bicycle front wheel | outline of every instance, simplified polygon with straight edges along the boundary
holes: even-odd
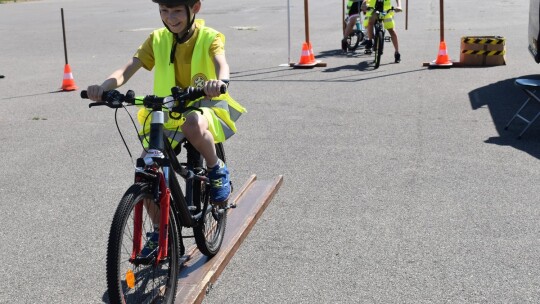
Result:
[[[383,53],[384,41],[384,33],[382,30],[378,30],[375,34],[374,40],[375,58],[374,63],[375,61],[375,69],[376,69],[380,66],[381,58]]]
[[[129,188],[122,198],[114,216],[110,231],[107,254],[107,279],[109,303],[163,303],[170,304],[174,303],[177,287],[179,238],[175,218],[171,211],[168,229],[168,240],[167,257],[158,263],[154,257],[143,261],[137,259],[137,255],[149,236],[154,230],[154,224],[159,218],[159,204],[155,202],[149,183],[136,183]]]
[[[210,197],[209,192],[209,188],[204,182],[193,182],[193,200],[199,211],[206,205],[208,207],[202,215],[202,220],[193,229],[195,241],[200,252],[209,257],[215,256],[218,252],[222,244],[226,226],[227,212],[222,206],[211,204],[209,202]],[[224,161],[226,161],[224,149],[222,144],[220,143],[216,144],[217,157]],[[201,166],[203,166],[203,158],[198,157],[198,160],[193,160]]]

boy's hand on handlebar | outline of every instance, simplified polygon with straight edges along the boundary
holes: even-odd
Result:
[[[97,85],[92,85],[88,87],[87,90],[88,99],[95,101],[103,101],[101,100],[104,90],[101,86]]]
[[[398,6],[399,7],[394,7],[394,11],[397,12],[402,12],[402,8]]]
[[[204,90],[206,96],[211,97],[216,97],[222,94],[220,90],[222,85],[226,85],[223,81],[219,80],[210,80],[205,83]]]

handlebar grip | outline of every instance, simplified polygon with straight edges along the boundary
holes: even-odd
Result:
[[[86,90],[82,90],[80,93],[80,97],[83,99],[89,99],[88,95],[88,91]],[[102,95],[101,100],[103,101],[107,100],[107,96],[109,92],[113,92],[111,91],[104,91]],[[129,97],[134,98],[134,94],[132,90],[131,93],[131,95],[129,95]],[[130,91],[129,90],[127,94],[130,94]]]
[[[190,99],[194,100],[205,96],[205,93],[203,88],[197,88],[191,87],[193,88],[188,88],[188,99]],[[224,85],[220,86],[220,93],[223,94],[227,92],[227,85]]]

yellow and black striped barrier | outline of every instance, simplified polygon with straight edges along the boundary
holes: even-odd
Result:
[[[486,38],[485,37],[481,38],[475,37],[462,37],[462,42],[466,44],[500,44],[505,44],[506,40],[504,37],[500,37]]]
[[[505,55],[506,53],[506,51],[491,51],[477,50],[479,51],[471,50],[462,50],[463,55],[464,54],[477,55],[494,56],[499,55]]]
[[[493,66],[506,64],[505,58],[506,52],[506,38],[499,36],[474,36],[472,37],[462,37],[461,42],[461,48],[460,61],[463,65],[470,66]]]

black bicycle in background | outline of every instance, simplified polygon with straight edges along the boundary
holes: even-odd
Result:
[[[390,42],[392,37],[386,36],[386,31],[384,27],[384,19],[389,12],[394,11],[394,7],[392,7],[388,10],[385,10],[374,8],[372,17],[375,14],[376,18],[374,25],[374,35],[373,39],[374,39],[373,45],[374,61],[375,66],[373,67],[376,69],[380,66],[381,58],[383,54],[384,48],[384,42]],[[371,51],[366,50],[365,53],[367,54],[371,54]]]
[[[130,89],[125,95],[115,91],[104,92],[102,102],[90,103],[89,107],[102,105],[117,109],[128,105],[141,104],[151,111],[151,118],[149,144],[144,156],[137,159],[136,163],[134,184],[125,192],[117,208],[111,224],[107,252],[106,272],[109,299],[111,303],[174,303],[177,289],[177,281],[180,257],[186,253],[182,238],[182,227],[192,228],[197,247],[205,256],[212,257],[220,250],[226,226],[227,209],[236,207],[227,203],[218,205],[211,202],[209,196],[210,186],[205,163],[199,152],[186,140],[181,141],[174,150],[164,131],[165,115],[169,114],[169,119],[182,119],[182,113],[201,110],[195,107],[186,107],[187,102],[201,98],[204,94],[202,89],[189,88],[184,91],[176,87],[171,90],[171,96],[161,97],[150,95],[138,99]],[[148,256],[142,256],[141,251],[145,243],[157,226],[159,233],[158,249]],[[222,144],[216,144],[217,156],[225,162],[225,154]],[[185,182],[185,194],[177,176],[181,177]],[[81,91],[81,98],[87,98],[87,91]],[[177,157],[177,153],[180,158],[185,157],[185,162],[180,162]],[[226,86],[222,86],[222,93],[226,92]],[[180,153],[183,147],[184,153]]]

